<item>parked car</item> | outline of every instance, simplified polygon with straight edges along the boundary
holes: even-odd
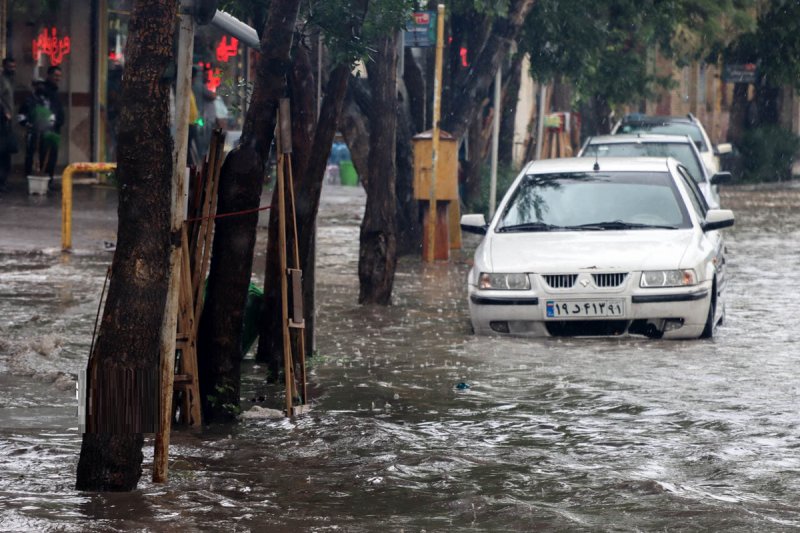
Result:
[[[467,283],[470,318],[475,333],[539,336],[640,334],[655,338],[710,338],[725,315],[724,292],[726,281],[725,245],[720,229],[734,225],[733,211],[707,208],[698,186],[675,158],[570,158],[535,161],[526,165],[504,196],[492,221],[487,224],[482,214],[463,215],[461,229],[485,235],[475,252]]]
[[[680,135],[687,135],[693,140],[701,154],[702,159],[711,176],[721,169],[719,156],[732,152],[732,145],[728,143],[723,143],[713,146],[707,133],[701,122],[691,114],[684,116],[651,116],[640,114],[628,114],[619,121],[612,129],[611,134],[623,134],[644,132],[649,133]]]
[[[718,185],[724,183],[729,183],[732,179],[730,172],[720,172],[710,175],[696,146],[688,136],[648,134],[623,134],[615,135],[591,137],[586,140],[578,155],[580,157],[674,157],[684,165],[697,184],[709,206],[713,208],[720,208]]]

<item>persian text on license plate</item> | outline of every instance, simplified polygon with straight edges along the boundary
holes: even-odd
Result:
[[[613,299],[611,300],[547,300],[545,308],[546,312],[546,318],[551,319],[579,318],[592,317],[622,317],[625,313],[624,299]]]

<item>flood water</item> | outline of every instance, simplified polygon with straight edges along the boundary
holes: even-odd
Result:
[[[74,374],[85,364],[104,276],[112,256],[98,247],[78,250],[64,263],[55,251],[2,251],[0,262],[0,530],[108,531],[112,530],[361,531],[651,531],[655,530],[784,531],[800,529],[800,386],[795,338],[800,307],[800,188],[727,188],[722,203],[736,212],[737,226],[726,231],[730,277],[726,321],[711,341],[662,341],[634,337],[536,340],[475,337],[469,333],[464,282],[474,236],[450,262],[423,266],[417,257],[403,258],[398,266],[393,307],[365,309],[356,304],[358,227],[364,199],[361,189],[330,186],[325,192],[319,228],[317,352],[311,367],[312,412],[296,419],[244,419],[237,425],[173,434],[169,483],[151,484],[152,442],[145,449],[144,475],[137,491],[125,494],[86,494],[72,490],[80,443],[75,416]],[[253,363],[247,363],[248,396],[268,394]]]

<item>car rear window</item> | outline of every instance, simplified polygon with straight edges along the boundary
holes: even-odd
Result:
[[[617,133],[632,133],[647,132],[657,134],[684,135],[688,135],[696,145],[700,151],[704,152],[708,150],[701,132],[696,125],[687,123],[657,123],[633,122],[631,123],[623,123],[619,128]]]
[[[704,176],[695,152],[687,141],[683,144],[672,142],[642,142],[620,143],[592,143],[587,146],[582,155],[586,157],[636,157],[640,156],[647,157],[673,157],[683,164],[697,183],[704,181]]]
[[[650,224],[684,228],[692,226],[686,207],[670,173],[619,172],[613,173],[593,172],[534,175],[525,176],[513,191],[496,228],[499,231],[516,226],[539,223],[559,228],[573,229],[578,226],[617,221],[635,224]]]

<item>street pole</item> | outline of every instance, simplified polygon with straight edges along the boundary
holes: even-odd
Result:
[[[439,4],[437,11],[437,35],[435,59],[434,98],[432,140],[432,170],[430,182],[428,217],[426,230],[428,245],[425,258],[425,262],[434,262],[434,257],[437,213],[436,182],[438,166],[440,131],[439,127],[441,108],[441,95],[442,75],[444,20],[445,8],[444,4]]]
[[[189,0],[182,0],[179,13],[179,27],[177,73],[175,103],[175,133],[173,157],[173,184],[171,194],[171,206],[170,229],[173,236],[180,235],[185,216],[186,164],[189,122],[189,97],[191,89],[191,73],[195,25]],[[160,350],[160,373],[161,377],[160,418],[159,431],[156,435],[154,449],[153,482],[162,483],[167,481],[168,458],[171,424],[178,304],[182,248],[180,242],[173,238],[171,244],[168,275],[169,285],[161,331]]]
[[[547,87],[544,83],[539,83],[539,109],[537,115],[537,125],[536,152],[536,160],[540,160],[541,156],[543,139],[545,106]]]
[[[496,206],[497,180],[498,163],[499,141],[500,110],[501,100],[502,66],[498,66],[495,79],[494,103],[493,127],[491,161],[491,175],[489,205],[489,219],[493,218]]]

